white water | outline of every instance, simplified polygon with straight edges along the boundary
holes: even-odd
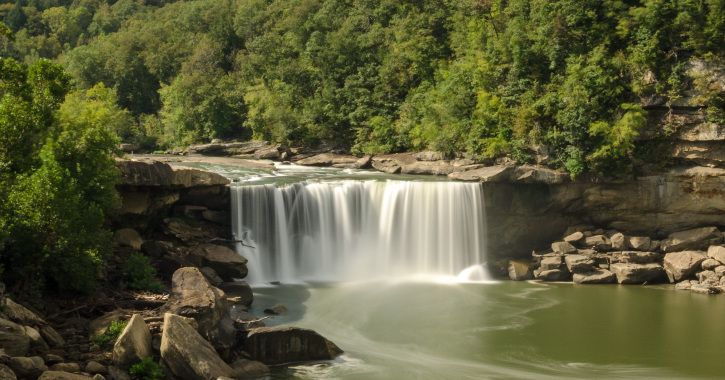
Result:
[[[235,239],[244,241],[237,244],[237,251],[249,260],[249,282],[257,285],[274,281],[290,283],[309,280],[320,281],[351,281],[385,277],[432,276],[457,277],[461,281],[486,281],[488,277],[480,264],[485,260],[485,217],[481,184],[446,182],[376,181],[335,181],[315,183],[297,183],[283,187],[272,184],[260,185],[241,185],[232,187],[232,226]]]

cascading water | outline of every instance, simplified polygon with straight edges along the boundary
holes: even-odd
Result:
[[[487,279],[480,265],[485,259],[485,220],[482,188],[480,184],[448,182],[378,181],[336,181],[313,183],[302,182],[282,187],[274,185],[240,185],[232,187],[233,232],[237,241],[237,251],[249,260],[249,283],[258,284],[272,281],[293,282],[308,280],[338,281],[359,280],[391,276],[430,275],[457,276],[464,281]]]

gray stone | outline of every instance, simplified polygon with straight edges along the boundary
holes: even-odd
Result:
[[[38,356],[31,357],[13,357],[8,364],[18,378],[25,379],[35,380],[44,372],[48,370],[42,358]]]
[[[696,274],[698,281],[702,284],[718,285],[719,284],[720,276],[716,275],[714,271],[706,270]]]
[[[595,262],[591,257],[582,255],[568,255],[564,257],[564,259],[567,267],[570,272],[575,273],[585,273],[593,271]]]
[[[205,276],[212,286],[217,286],[223,282],[225,281],[211,268],[207,267],[204,267],[199,269],[201,273]]]
[[[284,304],[278,303],[276,304],[270,308],[264,310],[264,313],[268,314],[277,315],[285,314],[290,311],[288,309]]]
[[[623,251],[613,253],[613,256],[617,257],[621,262],[630,263],[650,263],[658,261],[661,257],[659,253],[654,252],[636,251]]]
[[[692,285],[690,289],[692,292],[700,294],[705,294],[707,295],[712,294],[716,294],[720,293],[720,290],[716,287],[712,285],[708,284],[699,284],[695,285]]]
[[[566,271],[560,269],[542,270],[541,269],[534,272],[536,279],[544,281],[564,281],[568,279],[570,275],[570,273]]]
[[[664,267],[671,283],[677,282],[690,277],[700,268],[700,264],[706,259],[705,253],[701,251],[683,251],[681,252],[675,252],[667,253],[664,258]]]
[[[51,370],[52,371],[47,371],[42,374],[37,380],[87,380],[91,378],[86,376],[60,371],[55,371]]]
[[[131,319],[116,341],[113,348],[113,361],[114,365],[120,368],[127,368],[142,361],[148,357],[152,356],[151,335],[148,327],[143,319],[140,315],[135,314]],[[99,371],[91,371],[86,368],[86,372],[95,373],[105,373],[105,367],[103,372]]]
[[[38,326],[47,324],[43,320],[34,313],[21,305],[18,304],[8,298],[5,298],[5,307],[2,309],[5,315],[11,320],[19,324],[24,325]]]
[[[533,279],[531,268],[528,262],[521,261],[509,260],[508,263],[508,274],[510,279],[516,281],[523,281]]]
[[[7,354],[11,356],[26,356],[30,348],[30,338],[24,334],[16,333],[12,332],[0,331],[0,348],[4,349]]]
[[[17,378],[13,371],[8,366],[4,364],[0,364],[0,380],[16,380]]]
[[[113,237],[113,241],[117,243],[120,246],[130,247],[136,250],[140,250],[143,243],[143,240],[137,231],[133,229],[129,228],[126,228],[115,231]]]
[[[59,333],[49,325],[44,325],[40,327],[40,334],[48,344],[52,347],[57,347],[65,345],[65,341]]]
[[[239,359],[232,363],[231,366],[236,372],[238,378],[254,378],[263,376],[271,372],[268,366],[261,362],[244,359]]]
[[[594,269],[589,272],[581,273],[573,273],[573,282],[579,284],[608,284],[616,282],[617,278],[615,274],[608,270],[600,269]]]
[[[661,249],[665,252],[704,250],[713,245],[720,244],[723,240],[723,234],[715,227],[704,227],[670,234],[669,237],[661,242]]]
[[[255,151],[254,156],[255,159],[269,159],[273,160],[281,158],[280,157],[280,153],[277,147],[265,147]]]
[[[704,270],[713,270],[717,267],[722,265],[718,260],[712,259],[705,259],[701,264],[701,268]]]
[[[725,264],[725,247],[717,245],[713,245],[715,246],[710,246],[707,251],[707,255],[708,257],[716,260],[723,264]]]
[[[644,264],[622,263],[615,263],[610,266],[610,270],[616,275],[617,281],[621,284],[640,284],[659,279],[664,276],[665,272],[661,265],[654,263]]]
[[[279,328],[275,327],[262,327],[250,330],[244,346],[245,350],[252,359],[269,365],[305,361],[334,359],[338,355],[343,351],[333,343],[312,330],[290,327]]]
[[[620,233],[615,233],[610,237],[611,245],[611,249],[614,250],[622,251],[626,250],[630,248],[629,240],[624,234]]]
[[[514,171],[514,167],[506,165],[495,165],[497,166],[492,166],[459,172],[454,172],[448,175],[450,178],[464,181],[473,181],[488,182],[492,183],[497,182],[505,182],[509,180]],[[375,160],[373,164],[375,167]]]
[[[542,271],[545,271],[559,269],[562,265],[562,260],[561,256],[552,256],[550,257],[546,257],[541,260],[541,262],[540,267]]]
[[[240,279],[246,277],[247,273],[247,268],[246,266],[247,260],[229,248],[224,246],[209,244],[202,244],[191,251],[187,257],[192,263],[198,267],[211,267],[220,277],[226,281],[232,281],[236,278]]]
[[[29,326],[25,326],[25,333],[30,339],[31,344],[31,348],[36,351],[40,351],[44,352],[49,350],[50,348],[37,330]]]
[[[224,282],[218,285],[219,288],[224,291],[228,298],[233,297],[237,298],[239,303],[246,306],[250,306],[253,302],[254,298],[252,289],[247,282],[243,281],[236,281],[232,282]]]
[[[562,239],[566,242],[572,244],[579,244],[585,237],[583,233],[578,231],[571,234],[570,234]]]
[[[296,164],[310,166],[317,166],[350,165],[350,167],[354,166],[358,160],[358,158],[354,156],[334,154],[332,153],[322,153],[306,158],[296,161]]]
[[[234,378],[236,374],[234,370],[221,359],[214,348],[200,335],[182,319],[171,313],[166,312],[161,347],[161,358],[174,376],[188,380],[201,380],[216,379],[222,376]]]
[[[81,371],[80,367],[78,363],[70,362],[72,363],[59,363],[53,364],[50,368],[51,371],[58,371],[72,373],[77,373]]]
[[[95,361],[90,361],[86,364],[85,368],[85,372],[92,374],[105,374],[108,372],[106,367],[103,365]]]
[[[567,254],[576,253],[577,249],[570,243],[565,241],[561,242],[555,242],[551,244],[551,247],[552,251],[558,254]]]
[[[583,243],[585,247],[590,247],[595,250],[601,252],[609,251],[612,247],[611,240],[606,236],[601,234],[597,234],[589,237],[586,237]]]
[[[650,250],[651,240],[649,237],[629,237],[629,244],[632,249],[640,251],[646,251]]]

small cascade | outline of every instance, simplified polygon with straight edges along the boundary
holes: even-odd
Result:
[[[283,282],[316,281],[350,281],[386,277],[401,277],[414,275],[457,276],[464,270],[478,265],[480,273],[470,273],[464,281],[487,280],[484,269],[479,264],[485,260],[485,220],[482,188],[480,184],[452,182],[378,181],[351,181],[311,183],[305,182],[281,187],[272,184],[260,185],[241,185],[232,187],[232,226],[238,252],[249,260],[249,282],[255,284],[277,281]]]

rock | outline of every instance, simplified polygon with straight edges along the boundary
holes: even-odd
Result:
[[[143,243],[143,240],[136,230],[129,228],[124,228],[114,232],[113,239],[119,246],[123,246],[130,247],[136,250],[140,250]]]
[[[544,270],[540,269],[534,272],[535,278],[544,281],[564,281],[568,279],[570,274],[569,272],[559,269]]]
[[[443,154],[439,152],[433,151],[425,151],[421,152],[415,153],[413,155],[417,160],[424,161],[437,161],[444,160],[445,158]]]
[[[247,268],[246,266],[247,260],[232,250],[224,246],[209,244],[202,244],[191,251],[188,256],[189,260],[198,267],[209,267],[215,270],[220,277],[226,281],[233,281],[234,278],[244,278],[247,274]]]
[[[66,344],[65,341],[59,333],[49,325],[44,325],[40,327],[40,334],[48,344],[52,347],[64,346]]]
[[[720,277],[716,275],[714,271],[706,270],[701,272],[696,273],[696,277],[697,277],[699,283],[704,284],[718,285],[719,283]]]
[[[11,368],[18,378],[25,379],[35,380],[44,372],[48,370],[42,358],[38,356],[31,357],[12,357],[8,365]]]
[[[611,240],[606,236],[602,234],[599,234],[588,237],[586,237],[584,241],[584,247],[590,247],[595,250],[601,252],[609,251],[612,247]]]
[[[353,164],[355,169],[367,169],[371,167],[372,167],[372,156],[370,155],[365,155],[359,159]]]
[[[508,260],[508,274],[510,279],[516,281],[522,281],[529,280],[533,278],[533,276],[530,265],[527,262],[521,261]]]
[[[109,366],[108,369],[108,373],[111,379],[116,380],[131,380],[131,378],[128,372],[114,366]]]
[[[148,357],[152,356],[151,341],[151,335],[148,327],[143,319],[140,315],[134,314],[123,331],[119,336],[114,345],[112,353],[114,365],[120,368],[128,368],[142,361]],[[106,373],[105,368],[103,372],[99,371],[90,371],[87,367],[85,372],[96,373]]]
[[[496,182],[505,182],[510,179],[515,170],[513,166],[503,165],[495,165],[497,166],[492,166],[459,172],[454,172],[448,175],[452,179],[465,181]]]
[[[89,377],[71,373],[51,370],[52,371],[47,371],[42,374],[37,380],[88,380]],[[130,376],[129,379],[130,380]]]
[[[141,251],[150,257],[160,258],[167,254],[174,253],[176,250],[173,243],[166,241],[150,240],[148,241],[144,241],[141,247]]]
[[[99,363],[95,361],[90,361],[86,364],[85,368],[85,372],[92,374],[105,374],[108,372],[106,367]]]
[[[276,304],[270,308],[264,310],[264,313],[268,314],[277,315],[285,314],[290,311],[288,309],[284,304],[278,303]]]
[[[92,340],[103,334],[107,331],[110,326],[112,322],[117,322],[125,320],[128,318],[128,314],[121,310],[116,310],[107,313],[100,317],[93,320],[89,323],[89,336],[90,340]]]
[[[706,227],[677,232],[670,234],[669,237],[661,242],[661,248],[663,252],[689,251],[702,250],[708,249],[708,246],[720,244],[723,240],[723,234],[715,227]]]
[[[265,147],[257,150],[254,154],[254,158],[257,159],[269,159],[273,160],[281,158],[280,157],[280,153],[277,147],[273,147],[269,146],[271,147]]]
[[[720,290],[716,287],[712,285],[706,284],[698,284],[696,285],[692,285],[690,289],[692,292],[700,294],[716,294],[720,293]]]
[[[217,286],[224,281],[212,268],[206,267],[204,267],[199,269],[200,271],[210,283],[213,286]]]
[[[615,274],[608,270],[600,269],[594,269],[590,271],[582,273],[573,273],[573,282],[579,284],[608,284],[616,282],[617,278]]]
[[[648,237],[629,237],[629,245],[630,245],[632,249],[640,251],[646,251],[650,250],[651,239]]]
[[[231,225],[231,214],[226,211],[207,210],[202,212],[202,218],[208,221],[222,225],[226,226]]]
[[[680,282],[675,285],[675,289],[678,290],[690,290],[692,285],[689,280],[685,280],[685,281]]]
[[[374,169],[390,174],[397,174],[401,172],[402,168],[398,163],[390,160],[376,160],[374,159],[371,164]]]
[[[29,337],[30,339],[31,348],[36,351],[40,351],[44,352],[49,350],[50,348],[37,330],[29,326],[25,326],[25,335]]]
[[[8,366],[4,364],[0,364],[0,380],[16,380],[17,378],[14,372]]]
[[[571,244],[568,242],[564,241],[562,242],[555,242],[551,244],[551,247],[552,251],[558,254],[563,254],[561,255],[567,254],[576,253],[577,249]]]
[[[233,282],[224,282],[218,285],[219,288],[225,292],[228,297],[240,297],[239,303],[246,306],[250,306],[253,302],[254,298],[252,289],[247,282],[243,281],[237,281]]]
[[[190,326],[177,316],[167,312],[164,319],[164,330],[161,345],[161,358],[174,376],[188,380],[201,380],[216,379],[222,376],[235,378],[235,371],[221,359],[213,347]]]
[[[725,265],[720,265],[716,267],[715,266],[714,271],[717,275],[721,277],[725,276]]]
[[[250,330],[245,343],[245,350],[252,359],[268,365],[305,361],[322,360],[331,360],[343,352],[336,345],[313,330],[290,327],[262,327]]]
[[[591,257],[582,255],[568,255],[564,257],[566,265],[570,272],[575,273],[584,273],[593,272],[594,268],[595,261]]]
[[[266,327],[265,323],[257,318],[251,314],[247,312],[238,312],[238,319],[234,321],[235,328],[242,330],[247,331],[254,328],[261,327]]]
[[[718,260],[712,259],[705,259],[701,264],[701,268],[704,270],[713,270],[717,267],[722,265]]]
[[[571,244],[579,244],[585,237],[583,233],[578,231],[564,237],[564,241]],[[553,250],[553,245],[552,248]]]
[[[322,153],[306,158],[296,161],[296,164],[310,166],[346,166],[353,167],[359,159],[354,156],[342,155],[330,153]]]
[[[231,366],[237,373],[237,377],[246,378],[253,378],[260,377],[271,372],[268,366],[261,362],[244,359],[239,359],[232,363]]]
[[[4,349],[7,355],[14,356],[26,356],[30,348],[30,338],[24,334],[4,331],[0,331],[0,348]]]
[[[557,269],[561,269],[560,268],[562,264],[562,257],[560,256],[553,256],[549,257],[544,257],[541,261],[540,265],[540,269],[544,271]]]
[[[16,323],[23,325],[37,326],[41,326],[47,324],[43,320],[31,311],[8,298],[5,298],[5,307],[1,309],[5,315],[11,320]]]
[[[168,254],[163,257],[160,264],[158,266],[159,272],[165,279],[170,281],[174,273],[179,269],[183,267],[194,267],[194,264],[185,258],[175,253],[171,253],[173,254]]]
[[[612,250],[624,251],[630,248],[629,239],[626,237],[621,233],[616,233],[610,237],[611,245]]]
[[[230,314],[230,307],[223,291],[210,285],[206,279],[197,268],[188,267],[177,270],[172,277],[172,287],[168,302],[162,309],[163,311],[195,319],[198,324],[198,332],[218,349],[226,349],[232,346],[234,342],[234,331]]]
[[[512,177],[515,181],[528,184],[537,183],[548,185],[553,185],[562,184],[570,181],[570,176],[565,172],[555,170],[542,167],[526,165],[522,165],[516,167]]]
[[[653,252],[631,251],[613,252],[613,256],[619,259],[619,261],[626,263],[650,263],[658,261],[661,257],[659,253]]]
[[[62,363],[64,360],[61,356],[49,353],[47,353],[42,356],[46,365],[53,365],[58,363]]]
[[[50,368],[51,371],[58,371],[72,373],[77,373],[81,371],[80,366],[76,363],[59,363],[52,365]]]
[[[677,282],[690,277],[700,268],[700,264],[706,259],[705,253],[701,251],[683,251],[681,252],[675,252],[667,253],[664,258],[664,267],[667,273],[668,278],[671,283]]]
[[[665,272],[661,265],[654,263],[644,264],[622,263],[615,263],[610,266],[610,270],[616,275],[617,281],[621,284],[640,284],[659,279],[664,276]]]
[[[269,142],[265,141],[251,141],[247,142],[232,142],[228,143],[218,142],[206,144],[194,145],[190,145],[187,149],[187,154],[192,155],[198,154],[202,155],[219,156],[226,156],[247,154],[251,154],[259,150],[269,146]]]
[[[100,374],[96,374],[91,378],[94,380],[106,380],[104,376]]]
[[[713,245],[708,248],[707,253],[707,257],[714,259],[718,261],[723,264],[725,264],[725,247],[717,245]]]

